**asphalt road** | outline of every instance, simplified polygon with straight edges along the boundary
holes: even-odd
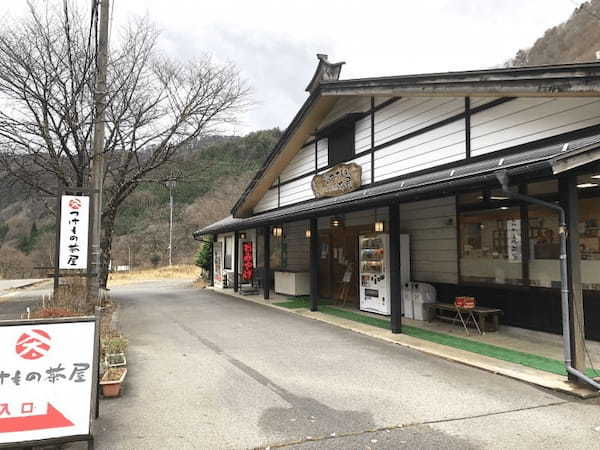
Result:
[[[37,305],[41,303],[42,296],[50,294],[52,285],[50,281],[44,282],[44,280],[0,280],[0,320],[9,320],[18,319],[27,312],[29,306],[32,310]],[[33,287],[22,287],[34,283]]]
[[[583,401],[390,344],[322,323],[241,300],[172,282],[156,282],[144,286],[121,287],[112,292],[121,304],[119,323],[130,340],[128,363],[130,370],[122,398],[102,401],[96,432],[96,449],[237,449],[263,447],[305,449],[374,449],[576,448],[589,449],[600,448],[600,404],[598,399]]]

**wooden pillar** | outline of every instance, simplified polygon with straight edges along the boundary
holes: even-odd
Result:
[[[265,300],[269,300],[271,287],[270,284],[270,246],[270,228],[271,227],[267,226],[263,228],[263,288],[263,296]]]
[[[577,181],[576,175],[569,175],[559,179],[559,189],[562,205],[566,212],[567,228],[567,276],[569,292],[569,310],[571,341],[571,350],[572,366],[583,373],[585,366],[585,343],[583,298],[581,278],[581,260],[578,225],[579,221]]]
[[[214,288],[214,253],[215,249],[214,247],[214,243],[217,242],[217,234],[214,234],[211,239],[212,239],[211,246],[212,251],[211,252],[210,276],[210,286]]]
[[[530,286],[530,248],[529,225],[529,208],[528,204],[523,202],[520,206],[521,237],[521,252],[522,258],[521,263],[522,281],[525,286]],[[526,195],[528,191],[526,183],[519,186],[519,193]]]
[[[238,293],[239,287],[239,232],[235,230],[234,235],[233,261],[233,278],[234,276],[233,285],[233,291]]]
[[[310,296],[311,302],[310,311],[318,311],[319,289],[319,252],[318,229],[318,218],[311,218],[310,223]]]
[[[399,204],[393,201],[388,207],[389,229],[389,259],[390,257],[388,280],[390,284],[391,320],[391,329],[392,333],[401,333],[402,317],[402,296],[400,266],[400,229]]]

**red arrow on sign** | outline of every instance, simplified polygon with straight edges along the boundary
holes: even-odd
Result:
[[[50,404],[49,403],[46,415],[40,415],[20,417],[0,418],[0,433],[28,431],[74,426],[74,424],[70,421],[61,413]]]

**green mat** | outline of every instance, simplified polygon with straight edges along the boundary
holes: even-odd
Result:
[[[275,305],[290,309],[299,309],[303,308],[310,309],[310,296],[299,296],[297,297],[286,297],[290,300],[283,302],[278,302],[273,304]],[[324,299],[319,299],[319,305],[329,305],[333,302]]]
[[[403,325],[401,330],[404,334],[428,341],[505,361],[519,364],[528,367],[560,375],[567,375],[563,362],[554,359],[518,351],[454,336],[410,326]],[[390,324],[388,320],[367,316],[357,313],[325,305],[320,307],[319,311],[326,314],[350,320],[385,329],[390,329]],[[600,376],[600,372],[588,369],[584,372],[591,377]],[[304,306],[296,306],[296,308],[307,307],[308,302],[304,302]],[[294,302],[284,302],[288,304]]]

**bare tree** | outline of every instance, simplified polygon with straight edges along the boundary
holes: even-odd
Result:
[[[53,194],[57,187],[81,187],[89,184],[92,149],[95,73],[95,33],[93,25],[72,3],[66,2],[61,6],[43,3],[41,9],[30,4],[28,16],[19,21],[2,24],[0,31],[0,169],[40,193]],[[199,137],[216,131],[223,124],[232,120],[244,105],[248,90],[233,65],[218,65],[205,55],[192,61],[176,61],[160,51],[158,43],[159,32],[146,19],[135,19],[117,37],[113,36],[109,57],[106,119],[107,133],[104,149],[105,171],[101,245],[102,251],[101,285],[105,288],[115,219],[122,203],[137,187],[142,178],[171,160],[177,152]]]

